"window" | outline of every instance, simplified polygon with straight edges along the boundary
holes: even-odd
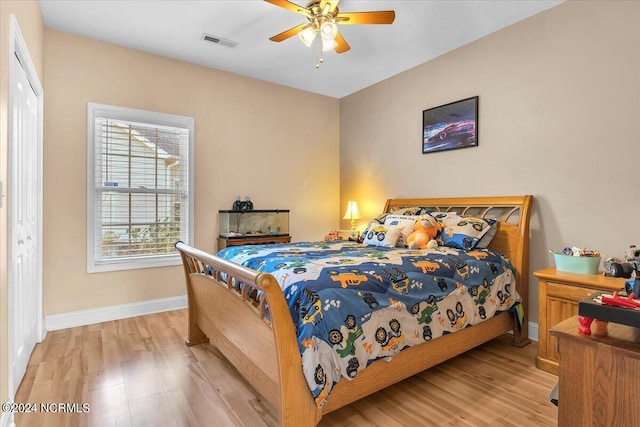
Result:
[[[88,115],[87,240],[88,272],[110,271],[181,264],[180,257],[173,245],[178,240],[191,242],[193,234],[193,144],[194,122],[193,118],[98,104],[88,103]]]

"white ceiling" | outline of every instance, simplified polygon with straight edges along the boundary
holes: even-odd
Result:
[[[315,49],[306,48],[296,36],[277,44],[268,38],[305,21],[305,17],[260,0],[212,0],[206,1],[172,0],[40,0],[45,27],[148,52],[336,98],[341,98],[556,5],[564,0],[394,0],[341,0],[339,7],[342,12],[396,10],[396,19],[392,25],[342,25],[339,30],[351,47],[349,51],[339,55],[332,51],[324,54],[324,62],[319,69],[315,68]],[[204,33],[239,42],[238,47],[230,48],[200,40]],[[306,0],[294,0],[304,7]]]

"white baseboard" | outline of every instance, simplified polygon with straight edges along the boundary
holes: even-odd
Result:
[[[529,322],[528,325],[528,335],[530,340],[538,342],[539,338],[538,333],[538,324],[533,322]]]
[[[142,315],[185,308],[187,307],[187,298],[185,294],[181,296],[145,301],[137,303],[126,304],[99,308],[90,310],[84,310],[45,316],[45,328],[49,331],[63,329],[77,326],[81,326],[108,321],[122,319]]]

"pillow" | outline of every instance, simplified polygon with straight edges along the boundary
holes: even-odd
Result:
[[[375,217],[373,221],[377,221],[379,224],[383,224],[386,218],[389,214],[390,213],[383,213]]]
[[[431,215],[442,225],[443,229],[438,240],[442,245],[453,248],[468,250],[475,248],[484,235],[488,233],[491,227],[496,223],[496,219],[491,219],[468,217],[462,217],[453,212],[433,212]]]
[[[364,239],[370,230],[380,225],[382,223],[375,219],[370,222],[369,222],[365,228],[359,236],[358,241],[363,244]]]
[[[363,235],[363,245],[368,246],[395,247],[397,241],[401,234],[402,228],[403,227],[391,225],[384,225],[378,224],[378,225],[369,229],[366,235]]]
[[[476,245],[476,248],[483,249],[488,247],[492,240],[495,236],[497,232],[498,227],[498,223],[499,222],[495,221],[494,222],[486,233],[480,240]]]
[[[423,208],[419,207],[406,207],[408,208],[403,208],[390,212],[390,214],[397,215],[403,215],[408,216],[415,215],[413,216],[420,215],[422,212]]]
[[[405,208],[401,208],[387,213],[383,213],[376,217],[375,220],[382,224],[385,223],[387,216],[391,215],[414,216],[418,216],[423,214],[429,212],[426,208],[420,207],[409,207]]]
[[[415,224],[417,217],[408,215],[398,214],[393,214],[388,214],[385,219],[384,225],[391,226],[397,226],[401,228],[401,235],[396,243],[397,247],[406,247],[406,240],[409,235],[413,233]]]

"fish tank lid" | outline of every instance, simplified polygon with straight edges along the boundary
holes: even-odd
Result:
[[[219,210],[219,213],[280,213],[280,212],[284,213],[288,213],[291,211],[288,209],[255,209],[253,210]]]

